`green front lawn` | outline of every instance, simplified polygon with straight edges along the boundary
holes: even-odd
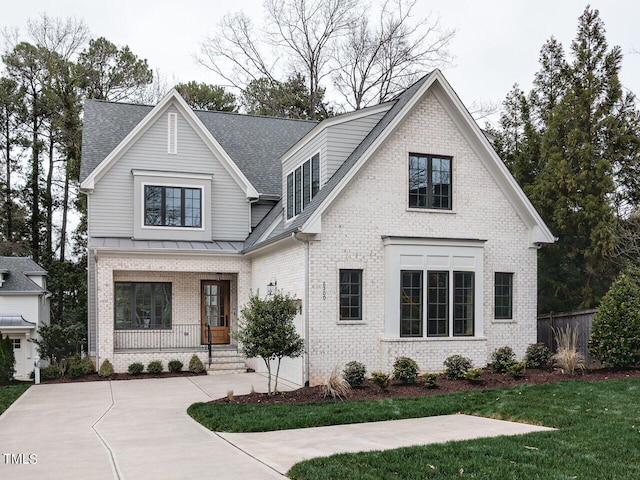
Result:
[[[558,428],[557,432],[537,433],[512,437],[502,437],[407,448],[372,453],[344,454],[315,459],[295,465],[288,474],[293,479],[339,478],[344,479],[413,479],[436,478],[533,479],[640,479],[640,378],[596,382],[576,380],[542,385],[520,386],[502,389],[473,391],[406,399],[278,405],[193,404],[189,409],[189,414],[210,429],[231,431],[259,431],[430,416],[460,412],[501,419],[521,421]]]
[[[14,382],[8,385],[0,386],[0,415],[27,390],[31,385],[31,383],[21,382]]]

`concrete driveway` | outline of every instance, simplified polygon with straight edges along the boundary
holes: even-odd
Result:
[[[518,434],[550,429],[462,415],[249,434],[219,434],[206,430],[185,413],[191,403],[223,397],[230,388],[237,395],[249,393],[253,384],[257,391],[266,391],[266,378],[256,373],[248,374],[42,385],[32,387],[0,417],[0,479],[173,479],[196,478],[237,479],[281,479],[290,466],[304,459],[347,451],[376,450],[471,438]]]

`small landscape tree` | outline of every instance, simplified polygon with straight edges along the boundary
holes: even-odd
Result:
[[[15,359],[12,342],[8,336],[3,338],[0,334],[0,384],[12,380],[15,372],[14,365],[15,367]]]
[[[304,341],[296,331],[293,321],[298,307],[294,298],[280,293],[276,293],[272,296],[262,299],[257,295],[252,295],[248,303],[242,310],[243,323],[242,321],[235,336],[240,343],[241,352],[246,358],[261,357],[265,363],[269,375],[268,382],[268,391],[270,395],[276,393],[281,360],[285,357],[295,358],[301,356],[304,352]],[[275,372],[275,381],[273,391],[271,388],[272,362],[277,361]]]

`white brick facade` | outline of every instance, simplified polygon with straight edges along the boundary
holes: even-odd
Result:
[[[310,371],[312,384],[321,382],[336,365],[342,366],[351,359],[363,362],[369,371],[380,369],[389,372],[396,356],[411,356],[424,371],[443,370],[442,362],[448,355],[459,354],[470,357],[476,366],[485,366],[493,349],[505,345],[511,346],[518,357],[522,357],[527,345],[536,341],[536,250],[529,247],[529,231],[435,97],[429,93],[377,153],[362,169],[322,218],[321,242],[311,243],[310,290]],[[472,238],[485,240],[483,282],[484,292],[476,297],[483,303],[483,331],[470,338],[385,338],[385,253],[381,236],[385,235],[415,237],[450,238]],[[449,211],[417,211],[408,209],[407,165],[409,152],[453,156],[453,209]],[[342,323],[338,314],[338,272],[339,268],[361,268],[363,272],[363,320]],[[506,322],[493,320],[493,278],[496,271],[514,272],[514,320]]]

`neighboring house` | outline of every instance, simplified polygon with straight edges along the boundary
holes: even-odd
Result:
[[[88,101],[85,107],[81,187],[88,197],[89,309],[90,350],[99,363],[108,358],[120,372],[132,362],[178,358],[185,362],[195,352],[207,363],[208,335],[212,336],[215,358],[238,353],[232,333],[252,291],[265,295],[269,284],[302,300],[296,324],[307,345],[304,357],[283,362],[282,377],[297,383],[319,384],[334,368],[356,359],[369,369],[389,371],[397,356],[411,356],[424,371],[442,370],[445,357],[460,353],[482,367],[494,349],[508,344],[522,357],[528,344],[536,342],[536,249],[554,238],[439,70],[432,71],[390,102],[325,120],[320,123],[215,112],[192,111],[176,91],[171,91],[156,107]],[[261,362],[250,360],[247,365],[262,370]]]
[[[49,325],[49,302],[50,294],[47,290],[46,279],[47,272],[29,258],[21,257],[0,257],[0,335],[11,339],[14,348],[16,377],[28,377],[34,368],[34,360],[37,355],[37,346],[28,340],[37,338],[37,330],[40,325]]]

